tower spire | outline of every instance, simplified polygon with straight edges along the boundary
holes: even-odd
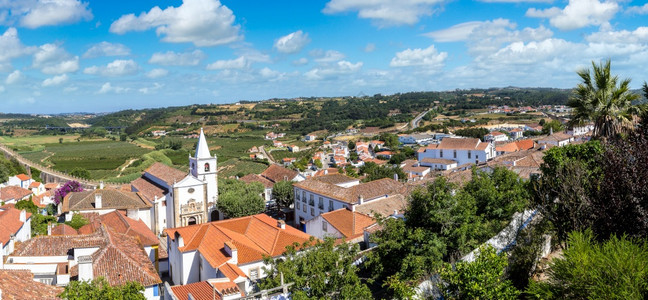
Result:
[[[196,148],[195,158],[209,158],[211,157],[207,143],[203,130],[203,128],[201,128],[200,134]]]

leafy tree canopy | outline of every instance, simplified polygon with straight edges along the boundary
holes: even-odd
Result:
[[[263,212],[265,208],[265,202],[261,195],[265,189],[261,183],[256,182],[248,184],[238,180],[227,179],[219,183],[219,200],[217,205],[219,210],[229,217],[232,218],[247,216]]]
[[[129,282],[122,286],[111,287],[105,278],[99,277],[89,282],[83,281],[71,281],[65,288],[63,292],[58,296],[64,299],[75,300],[111,299],[127,299],[131,300],[146,299],[143,293],[145,288],[138,282]]]
[[[278,205],[279,209],[282,207],[288,207],[293,204],[294,200],[294,191],[293,186],[291,181],[282,180],[278,182],[274,185],[272,190],[272,194]]]

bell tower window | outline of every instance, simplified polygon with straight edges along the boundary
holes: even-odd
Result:
[[[204,172],[208,172],[210,171],[210,167],[209,163],[205,163],[204,168]]]

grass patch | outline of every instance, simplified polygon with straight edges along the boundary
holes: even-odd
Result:
[[[85,168],[90,171],[95,170],[112,170],[116,169],[132,158],[140,157],[150,151],[129,143],[113,141],[83,141],[79,142],[57,144],[45,144],[46,150],[55,154],[48,160],[54,165],[53,168],[60,171],[70,171],[77,167]]]
[[[224,178],[232,176],[252,174],[258,174],[264,171],[268,167],[266,164],[252,161],[235,159],[231,159],[219,165],[219,171],[218,176]]]
[[[20,154],[27,159],[34,162],[39,163],[40,163],[40,161],[50,155],[50,154],[41,150],[42,151],[19,152],[19,154]]]

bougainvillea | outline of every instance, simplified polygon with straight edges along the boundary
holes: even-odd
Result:
[[[68,181],[61,187],[55,191],[55,195],[54,200],[57,205],[61,203],[64,197],[71,192],[79,192],[83,191],[83,189],[80,183],[76,181]]]

